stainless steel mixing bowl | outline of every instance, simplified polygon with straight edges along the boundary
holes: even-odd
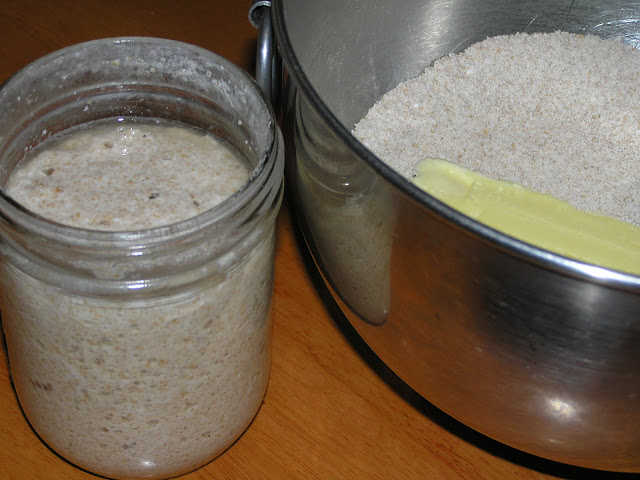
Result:
[[[640,471],[640,278],[574,261],[534,247],[494,231],[446,207],[388,168],[350,134],[352,127],[383,94],[399,82],[422,72],[434,60],[490,36],[520,32],[549,32],[557,30],[621,38],[632,44],[640,43],[640,8],[637,2],[581,0],[530,1],[496,0],[274,0],[270,19],[287,74],[283,121],[289,145],[287,176],[303,235],[330,289],[351,323],[382,360],[424,397],[461,422],[497,440],[530,453],[569,464],[614,471]]]

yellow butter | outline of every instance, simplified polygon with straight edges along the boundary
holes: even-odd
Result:
[[[506,234],[550,251],[591,264],[638,275],[640,271],[640,227],[614,218],[576,209],[567,202],[531,190],[519,184],[502,180],[495,180],[473,171],[440,159],[429,158],[418,162],[415,168],[416,176],[412,179],[415,184],[444,203],[472,218]]]

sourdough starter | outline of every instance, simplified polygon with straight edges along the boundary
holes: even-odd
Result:
[[[158,298],[112,299],[75,295],[31,277],[7,263],[2,263],[3,318],[15,387],[25,414],[39,435],[59,454],[84,468],[111,477],[166,477],[195,469],[223,451],[244,431],[257,411],[266,388],[270,361],[270,299],[272,290],[274,226],[252,251],[224,272],[190,289]],[[183,128],[143,124],[119,124],[75,132],[39,152],[11,176],[8,194],[33,211],[58,222],[89,229],[117,230],[146,228],[173,223],[214,207],[247,182],[248,166],[218,139]]]
[[[49,144],[12,175],[6,188],[9,195],[32,211],[57,222],[81,228],[104,230],[136,230],[174,223],[194,216],[216,206],[240,188],[248,179],[247,164],[218,138],[182,127],[122,122],[115,125],[104,125],[82,129]]]

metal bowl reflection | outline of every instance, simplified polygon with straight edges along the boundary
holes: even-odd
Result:
[[[434,60],[492,35],[560,30],[619,37],[632,44],[640,43],[640,14],[637,2],[586,1],[475,1],[373,0],[308,2],[301,0],[280,0],[273,2],[273,29],[289,77],[284,97],[284,126],[289,145],[287,173],[300,224],[308,245],[334,296],[355,328],[382,360],[421,395],[461,422],[497,440],[527,452],[564,463],[614,471],[640,471],[640,278],[574,261],[531,246],[489,229],[446,207],[392,171],[350,134],[352,127],[384,93],[403,80],[418,75]]]

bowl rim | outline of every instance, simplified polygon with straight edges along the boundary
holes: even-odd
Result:
[[[536,246],[503,233],[465,215],[433,197],[388,166],[354,136],[338,119],[324,102],[305,73],[290,39],[285,18],[283,0],[272,1],[271,17],[275,38],[282,61],[287,69],[288,79],[296,84],[316,112],[342,142],[358,157],[364,160],[367,165],[407,198],[423,207],[427,208],[446,221],[458,227],[466,234],[471,235],[488,244],[523,260],[557,272],[623,290],[640,293],[640,275],[615,270],[580,261]]]

